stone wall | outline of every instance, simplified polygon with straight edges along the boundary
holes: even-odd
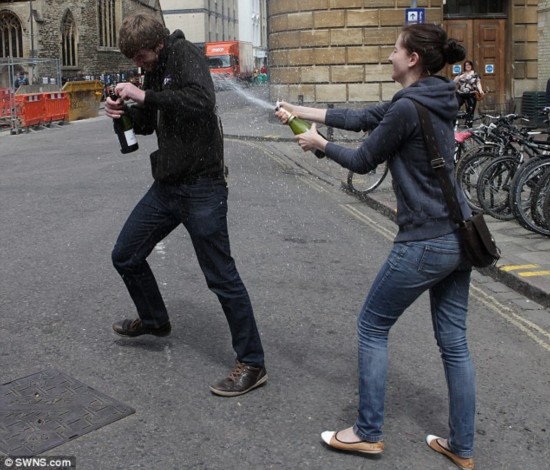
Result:
[[[376,102],[389,99],[400,88],[391,79],[391,66],[388,59],[405,19],[405,9],[411,6],[410,0],[302,0],[298,2],[290,0],[270,0],[268,4],[269,46],[269,55],[271,90],[273,96],[295,101],[302,95],[304,102]],[[426,22],[442,23],[442,0],[418,0],[418,7],[426,8]]]
[[[97,0],[78,0],[70,2],[63,0],[34,0],[33,7],[36,12],[35,20],[33,24],[34,47],[38,58],[43,59],[61,59],[61,24],[67,11],[72,14],[76,26],[77,48],[78,53],[77,66],[73,67],[61,67],[61,75],[65,78],[84,77],[88,76],[96,79],[103,73],[114,73],[130,70],[135,68],[131,61],[125,58],[117,48],[105,48],[99,46],[98,22],[97,13]],[[163,21],[158,0],[118,0],[117,5],[117,29],[124,17],[136,13],[144,13],[152,15]],[[30,57],[31,43],[30,25],[28,21],[29,15],[29,6],[27,2],[0,2],[0,8],[13,12],[20,20],[23,30],[23,44],[26,58]],[[38,76],[46,76],[55,77],[54,62],[50,64],[39,64]]]
[[[376,102],[389,99],[399,87],[390,78],[391,68],[387,59],[405,19],[405,9],[411,6],[410,0],[269,0],[268,5],[271,95],[295,101],[301,96],[305,102]],[[550,75],[550,32],[550,0],[508,0],[507,38],[504,45],[509,74],[506,80],[506,95],[515,98],[520,98],[524,91],[538,90]],[[443,0],[418,0],[417,6],[426,9],[426,22],[443,23]]]
[[[538,74],[538,49],[539,43],[537,22],[538,24],[537,11],[539,0],[511,0],[512,4],[509,9],[509,32],[512,42],[512,47],[510,61],[513,65],[512,70],[513,81],[511,93],[513,98],[520,98],[525,91],[536,91]]]
[[[545,91],[547,82],[550,77],[550,0],[542,0],[539,2],[538,13],[538,83],[537,87],[538,91]]]

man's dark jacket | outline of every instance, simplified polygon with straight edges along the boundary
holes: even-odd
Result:
[[[159,148],[150,155],[153,177],[156,181],[169,183],[190,182],[202,175],[208,175],[223,172],[223,138],[216,110],[216,99],[213,83],[206,60],[202,52],[186,39],[181,31],[177,30],[166,38],[154,71],[145,73],[144,81],[145,99],[143,105],[130,107],[129,112],[134,121],[135,131],[139,134],[149,134],[156,131]]]

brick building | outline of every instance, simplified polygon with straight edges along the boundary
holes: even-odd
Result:
[[[546,89],[546,84],[550,76],[550,0],[543,0],[539,1],[538,14],[538,90],[541,91]]]
[[[424,11],[426,22],[442,24],[449,34],[464,43],[468,51],[468,58],[474,61],[477,70],[482,76],[482,83],[489,92],[483,106],[502,111],[516,103],[526,91],[540,91],[550,73],[548,26],[550,22],[550,0],[419,0],[415,2],[402,0],[269,0],[268,5],[268,38],[272,95],[296,101],[301,95],[305,102],[376,102],[389,99],[400,87],[391,81],[391,68],[388,58],[401,28],[406,22],[406,10],[415,4]],[[451,77],[453,70],[449,67],[444,72]]]
[[[31,82],[40,83],[43,78],[52,77],[56,79],[58,65],[62,79],[70,79],[82,77],[98,79],[101,74],[125,72],[134,69],[133,63],[122,56],[117,46],[117,33],[123,17],[140,12],[151,14],[163,22],[159,0],[77,0],[68,2],[64,0],[0,0],[0,87],[8,86],[11,70],[27,72]]]

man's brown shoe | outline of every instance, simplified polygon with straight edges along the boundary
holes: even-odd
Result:
[[[474,470],[474,458],[464,458],[457,455],[451,452],[448,448],[447,440],[437,436],[431,435],[427,435],[426,441],[429,447],[433,450],[449,458],[456,466],[462,470]]]
[[[170,335],[171,330],[171,326],[169,322],[162,326],[157,328],[150,328],[144,327],[140,319],[131,320],[127,319],[116,322],[112,325],[113,329],[118,335],[126,337],[134,337],[146,334],[162,337]]]
[[[254,366],[236,361],[235,367],[228,376],[210,387],[211,392],[217,395],[229,397],[241,395],[246,393],[255,388],[260,386],[266,382],[268,377],[264,366]]]

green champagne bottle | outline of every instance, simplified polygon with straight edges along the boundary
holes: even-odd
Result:
[[[121,149],[121,153],[126,154],[136,151],[139,147],[133,127],[133,123],[131,117],[125,113],[118,119],[113,119],[114,130],[119,140]],[[115,101],[119,98],[117,95],[112,92],[110,94],[110,98]]]
[[[288,116],[288,121],[287,123],[295,135],[301,134],[305,132],[311,128],[311,123],[305,120],[298,118],[285,109],[277,106],[277,110],[282,109]],[[317,158],[321,159],[325,157],[325,153],[318,149],[313,152]],[[322,137],[326,139],[326,138],[323,134],[319,133]]]

